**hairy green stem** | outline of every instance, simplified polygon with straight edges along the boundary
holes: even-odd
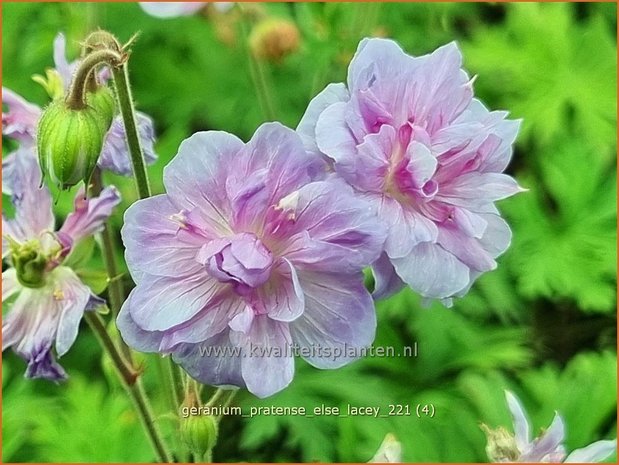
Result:
[[[117,66],[121,66],[126,59],[125,55],[109,49],[102,49],[94,51],[83,58],[79,63],[78,68],[75,73],[69,90],[65,100],[67,105],[70,109],[79,110],[86,108],[87,104],[86,99],[86,91],[89,78],[99,65],[108,64],[115,70]]]
[[[145,431],[160,462],[167,463],[171,461],[170,456],[155,423],[154,417],[147,397],[142,384],[139,378],[139,373],[133,370],[123,357],[121,353],[107,331],[104,321],[99,314],[92,312],[87,312],[85,316],[86,320],[93,331],[104,350],[109,354],[117,373],[130,397],[142,422]]]
[[[140,200],[151,196],[151,192],[143,154],[138,133],[135,112],[129,82],[127,65],[123,64],[121,67],[112,69],[120,110],[125,128],[127,145],[130,153],[134,177],[136,181],[138,193]]]

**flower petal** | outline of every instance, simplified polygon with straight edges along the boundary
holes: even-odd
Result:
[[[126,344],[135,349],[142,352],[157,352],[161,344],[163,333],[158,331],[148,331],[141,328],[136,324],[131,315],[130,311],[132,298],[135,293],[135,289],[133,289],[123,304],[116,320],[116,324],[120,332],[122,338]]]
[[[382,249],[386,233],[384,228],[373,213],[369,205],[355,196],[349,187],[337,181],[323,181],[309,184],[299,190],[296,204],[289,209],[285,209],[283,214],[294,217],[293,223],[287,228],[280,229],[278,233],[292,238],[281,253],[296,267],[304,269],[349,272],[355,272],[368,265],[377,259]]]
[[[209,225],[223,235],[230,233],[230,227],[229,223],[230,215],[229,203],[226,193],[227,168],[231,160],[237,157],[238,152],[245,146],[241,140],[230,134],[218,131],[210,131],[197,133],[182,142],[177,155],[164,169],[164,183],[168,196],[178,210],[194,211],[201,216],[205,224]]]
[[[547,455],[555,453],[565,439],[565,429],[563,420],[559,414],[555,414],[553,421],[550,426],[539,438],[534,441],[528,451],[520,457],[520,461],[525,462],[542,462]]]
[[[513,421],[516,445],[520,451],[525,451],[529,446],[531,439],[530,425],[525,411],[518,398],[510,391],[505,391],[506,398],[508,407],[511,413]]]
[[[59,232],[65,234],[72,239],[74,244],[80,240],[101,231],[105,222],[111,216],[113,208],[119,204],[121,200],[119,191],[113,186],[109,186],[104,189],[98,197],[90,198],[86,197],[83,187],[79,189],[75,197],[74,204],[74,211],[68,215]]]
[[[130,309],[132,318],[140,328],[151,331],[163,331],[186,322],[209,304],[222,289],[223,285],[203,272],[187,277],[176,277],[144,275],[140,283],[133,292]]]
[[[409,255],[401,258],[391,259],[396,271],[402,280],[423,296],[431,298],[445,298],[453,295],[465,287],[469,281],[469,268],[461,262],[452,254],[436,244],[426,242],[418,245],[411,251]]]
[[[406,285],[397,274],[394,267],[386,253],[383,253],[372,265],[372,271],[375,282],[374,290],[371,296],[376,300],[387,298],[401,290]]]
[[[348,274],[335,274],[334,273],[301,271],[299,277],[305,296],[306,307],[303,315],[290,324],[291,333],[295,342],[303,349],[311,351],[306,354],[300,353],[309,363],[319,368],[338,368],[361,356],[361,349],[368,347],[374,340],[376,325],[376,317],[372,298],[364,286],[362,273]]]
[[[248,390],[261,399],[274,394],[285,388],[292,381],[294,373],[294,361],[291,350],[292,342],[287,323],[276,321],[264,315],[254,317],[249,333],[245,335],[241,333],[235,333],[243,343],[243,347],[246,355],[241,360],[242,375]]]
[[[279,321],[288,322],[295,320],[303,313],[305,305],[303,290],[300,285],[297,273],[292,265],[288,260],[284,259],[278,267],[276,272],[277,276],[273,277],[258,290],[261,302],[267,312],[269,318]]]
[[[563,463],[593,463],[603,461],[616,451],[617,445],[617,440],[601,440],[593,443],[583,448],[577,449],[570,453]]]
[[[195,379],[202,383],[222,387],[236,386],[245,388],[245,382],[242,375],[241,362],[241,348],[230,343],[229,332],[225,331],[199,344],[184,344],[178,347],[172,355],[174,361],[179,364]]]
[[[60,266],[53,271],[52,274],[54,290],[54,297],[58,308],[59,316],[58,326],[56,334],[56,352],[59,357],[65,354],[70,348],[77,338],[80,322],[91,295],[91,291],[78,277],[70,268]]]
[[[135,281],[140,282],[142,273],[147,273],[152,275],[178,277],[193,274],[201,270],[202,266],[196,260],[196,255],[206,239],[196,234],[179,234],[180,230],[188,227],[183,225],[182,218],[177,218],[179,211],[166,194],[137,201],[125,212],[124,223],[121,232],[126,251],[125,256],[128,268]]]
[[[296,129],[300,135],[306,150],[317,154],[321,152],[316,144],[316,125],[321,114],[326,108],[335,103],[348,100],[349,96],[348,92],[343,83],[330,84],[311,100],[303,116]]]
[[[207,2],[138,2],[143,11],[152,16],[159,18],[170,18],[182,16],[188,16],[193,14],[203,8]]]

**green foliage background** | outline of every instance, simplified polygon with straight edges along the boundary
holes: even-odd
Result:
[[[511,249],[499,260],[499,269],[481,278],[469,294],[448,310],[435,303],[428,309],[408,290],[377,304],[379,326],[376,344],[399,348],[418,342],[418,358],[365,359],[337,371],[319,371],[298,360],[296,377],[288,389],[262,402],[245,393],[235,399],[245,409],[255,405],[307,406],[372,406],[434,404],[435,418],[403,416],[388,419],[276,416],[224,419],[215,461],[368,461],[388,431],[402,441],[405,461],[485,461],[485,439],[478,423],[511,427],[502,389],[513,389],[524,402],[536,429],[548,426],[556,409],[566,418],[568,451],[599,439],[616,437],[616,113],[616,4],[565,4],[387,3],[338,4],[274,3],[247,6],[262,15],[292,19],[301,31],[301,48],[281,61],[261,63],[279,120],[294,128],[312,96],[330,82],[345,80],[347,65],[360,38],[374,35],[394,38],[411,54],[425,54],[442,44],[456,39],[463,52],[465,69],[476,75],[476,95],[492,109],[506,109],[523,123],[510,171],[528,191],[499,205],[515,232]],[[77,56],[79,40],[98,25],[124,39],[141,30],[129,64],[138,107],[156,120],[159,160],[149,171],[156,191],[161,191],[162,168],[172,159],[181,140],[197,130],[221,129],[247,139],[265,118],[249,72],[247,50],[237,8],[222,14],[211,8],[195,16],[163,20],[148,16],[133,3],[3,3],[2,85],[43,106],[47,101],[43,89],[29,78],[52,65],[52,40],[58,31],[66,32],[72,57]],[[71,378],[63,385],[23,380],[24,363],[8,350],[3,356],[2,462],[54,462],[153,461],[136,416],[86,325],[73,349],[61,361]],[[153,356],[144,356],[145,380],[163,429],[173,441],[178,426],[166,409]],[[123,191],[123,208],[117,210],[113,221],[119,229],[123,210],[136,199],[132,180],[108,176]],[[63,195],[57,206],[59,220],[70,210],[72,195]],[[102,266],[96,255],[88,265],[94,270]]]

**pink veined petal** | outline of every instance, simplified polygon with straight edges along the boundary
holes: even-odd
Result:
[[[7,106],[7,112],[2,111],[2,134],[17,140],[26,145],[33,145],[36,133],[36,129],[41,113],[41,109],[37,106],[27,101],[16,93],[7,88],[2,87],[2,104]]]
[[[135,287],[124,302],[116,320],[116,324],[120,332],[122,338],[126,344],[135,349],[142,352],[157,352],[160,346],[164,333],[157,331],[148,331],[143,329],[136,324],[131,315],[132,298],[136,291]]]
[[[309,363],[319,368],[338,368],[361,356],[361,349],[371,345],[375,337],[376,317],[372,298],[364,286],[361,273],[349,274],[335,274],[331,273],[302,271],[298,276],[305,295],[306,310],[298,319],[290,323],[291,333],[295,342],[302,348],[313,351],[306,355],[301,354]],[[353,349],[357,351],[358,357],[350,353]],[[321,352],[316,352],[317,347]]]
[[[176,277],[144,275],[142,280],[132,295],[132,301],[130,309],[132,319],[142,329],[152,331],[161,331],[170,329],[187,321],[208,305],[222,289],[224,285],[209,276],[204,271],[188,277]]]
[[[58,327],[56,335],[56,352],[59,357],[65,354],[70,348],[77,338],[80,322],[91,295],[90,289],[84,284],[80,280],[76,274],[69,268],[61,266],[52,271],[54,291],[54,297],[59,313],[59,318]]]
[[[284,259],[275,272],[276,276],[274,276],[258,290],[259,297],[266,310],[269,317],[274,320],[285,322],[293,321],[302,315],[305,305],[303,290],[300,284],[295,268],[288,260]]]
[[[426,242],[435,241],[438,235],[438,230],[435,223],[416,211],[404,207],[396,200],[390,197],[382,196],[382,198],[376,202],[378,207],[378,215],[386,224],[388,228],[388,232],[385,244],[385,251],[390,258],[395,259],[403,257],[411,253],[414,247],[421,243]]]
[[[376,300],[387,298],[401,290],[406,285],[397,274],[394,267],[386,253],[383,253],[372,265],[372,271],[375,282],[374,290],[371,296]]]
[[[339,102],[333,104],[321,113],[316,124],[316,143],[320,151],[336,162],[344,162],[349,161],[356,153],[356,141],[346,122],[347,103],[343,102]]]
[[[246,306],[242,298],[232,292],[223,292],[210,303],[195,316],[186,322],[165,332],[160,344],[159,350],[165,352],[169,352],[179,344],[184,343],[201,343],[227,330],[230,322],[243,312]]]
[[[201,343],[195,344],[181,344],[172,355],[174,361],[179,364],[194,378],[203,383],[220,387],[229,387],[234,386],[245,387],[245,382],[242,376],[241,362],[242,358],[241,348],[230,342],[229,331],[225,331]]]
[[[583,448],[577,449],[570,453],[563,463],[590,463],[601,462],[610,456],[617,448],[617,440],[601,440],[593,443]]]
[[[287,323],[276,321],[264,315],[255,316],[248,334],[239,337],[246,354],[241,360],[242,375],[249,391],[261,399],[274,394],[289,385],[293,378],[294,372],[294,361],[291,348],[292,342]],[[235,333],[239,336],[244,333]]]
[[[312,99],[298,125],[296,130],[300,136],[307,151],[317,154],[321,152],[316,144],[316,125],[321,114],[326,108],[335,103],[348,100],[349,94],[344,84],[340,83],[334,84],[332,83]]]
[[[164,169],[164,184],[168,195],[173,204],[180,210],[195,211],[196,215],[202,217],[203,223],[219,234],[226,235],[230,233],[230,207],[226,192],[226,181],[230,160],[236,159],[244,144],[240,139],[228,133],[217,131],[198,132],[182,142],[176,156]]]
[[[523,407],[517,397],[510,391],[505,391],[506,398],[508,407],[512,416],[513,421],[516,445],[520,451],[525,451],[529,446],[531,439],[530,425]]]
[[[470,275],[469,268],[453,255],[437,244],[425,242],[415,246],[409,254],[401,258],[391,259],[396,271],[402,280],[424,297],[433,298],[447,298],[461,290],[469,283]]]
[[[109,186],[104,189],[98,197],[90,198],[86,198],[83,186],[77,193],[74,202],[74,211],[68,215],[59,232],[66,234],[76,243],[80,240],[101,231],[105,223],[112,213],[113,208],[119,204],[121,200],[118,190],[113,186]]]
[[[441,247],[455,256],[460,261],[473,270],[481,272],[485,272],[495,269],[497,265],[491,254],[486,251],[478,239],[469,236],[464,232],[452,226],[439,226],[438,243]]]
[[[172,203],[167,195],[163,194],[138,201],[129,207],[125,214],[123,227],[121,231],[123,241],[126,250],[125,254],[127,265],[134,279],[139,282],[143,273],[162,276],[174,276],[179,277],[193,274],[201,270],[202,265],[196,261],[196,256],[202,245],[207,239],[192,231],[192,227],[184,222],[183,216]]]
[[[472,172],[463,175],[455,179],[451,184],[442,187],[436,198],[444,201],[453,205],[468,207],[475,207],[503,199],[515,194],[523,191],[514,179],[505,174],[495,173],[482,173]]]
[[[294,208],[286,209],[282,213],[294,216],[293,224],[278,232],[293,238],[281,252],[296,268],[331,271],[355,272],[377,259],[382,249],[386,232],[384,227],[375,216],[369,204],[356,197],[348,186],[336,181],[322,181],[306,185],[298,191],[298,197]]]
[[[52,209],[52,201],[50,193],[46,186],[41,186],[41,172],[33,148],[21,148],[8,156],[3,162],[3,192],[11,196],[11,200],[15,208],[15,216],[11,221],[14,232],[20,231],[21,235],[19,239],[26,240],[38,238],[43,231],[54,231],[54,217]]]

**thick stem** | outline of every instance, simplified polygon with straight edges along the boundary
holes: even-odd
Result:
[[[65,101],[68,107],[74,110],[80,110],[87,107],[85,96],[87,84],[90,74],[94,72],[99,65],[104,64],[108,64],[114,69],[122,64],[127,59],[124,55],[108,49],[94,51],[86,56],[80,61],[74,76],[68,93]]]
[[[120,68],[112,68],[115,85],[126,134],[127,143],[130,154],[139,197],[141,199],[149,197],[151,194],[144,158],[140,143],[131,91],[129,83],[127,65],[123,64]]]
[[[85,318],[105,351],[109,354],[121,381],[131,398],[144,427],[146,433],[159,460],[165,464],[171,461],[169,454],[162,440],[154,419],[149,402],[139,377],[139,373],[133,370],[127,363],[107,332],[103,319],[96,312],[87,312]]]

